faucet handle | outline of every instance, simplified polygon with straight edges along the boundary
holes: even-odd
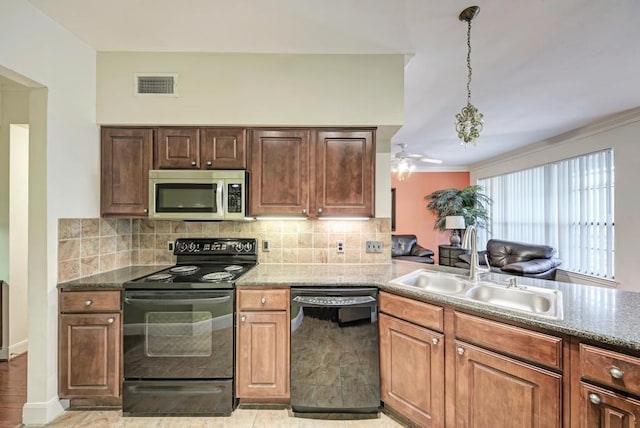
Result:
[[[507,287],[509,288],[513,287],[517,287],[517,278],[514,276],[507,278]]]

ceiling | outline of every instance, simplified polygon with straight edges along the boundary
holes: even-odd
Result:
[[[405,71],[404,125],[392,139],[392,143],[408,143],[408,151],[442,159],[445,167],[462,167],[566,132],[618,112],[640,106],[640,26],[635,19],[640,13],[640,0],[597,1],[589,0],[477,0],[473,2],[455,0],[188,0],[31,0],[32,4],[98,51],[176,51],[266,53],[329,53],[350,54],[401,53],[407,55]],[[465,148],[458,143],[453,124],[454,116],[466,103],[466,23],[458,20],[459,11],[472,4],[480,5],[480,13],[473,21],[471,34],[473,78],[472,85],[472,102],[484,114],[485,124],[477,146]]]

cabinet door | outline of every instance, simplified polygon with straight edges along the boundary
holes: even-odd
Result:
[[[289,398],[289,318],[286,311],[255,312],[246,311],[238,313],[238,343],[237,347],[236,388],[237,398],[259,398],[263,399],[276,398]]]
[[[59,316],[59,396],[63,398],[86,397],[118,397],[120,393],[120,313],[112,314],[63,314]]]
[[[310,172],[310,130],[252,130],[250,152],[250,215],[256,216],[263,215],[283,215],[304,216],[308,215],[309,206]]]
[[[379,318],[380,340],[381,399],[385,404],[423,427],[440,427],[444,425],[444,344],[443,335],[381,313]]]
[[[562,376],[456,340],[456,388],[455,395],[456,427],[491,428],[531,427],[540,428],[560,427],[562,423]]]
[[[201,161],[203,169],[246,169],[246,133],[245,129],[237,128],[204,128],[200,130]]]
[[[101,133],[101,215],[108,215],[146,216],[148,211],[148,172],[152,167],[152,159],[153,129],[136,129],[102,128]]]
[[[316,144],[316,208],[318,216],[353,216],[374,217],[375,150],[373,130],[363,130],[361,131],[318,131],[318,138]]]
[[[196,169],[200,168],[200,149],[199,130],[196,128],[159,128],[157,134],[157,139],[155,143],[155,169]]]
[[[580,387],[580,394],[579,419],[581,428],[602,428],[607,427],[630,428],[637,428],[640,424],[640,401],[636,400],[620,395],[608,390],[597,387],[581,382]]]

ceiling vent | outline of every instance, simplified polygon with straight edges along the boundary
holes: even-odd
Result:
[[[177,79],[178,75],[175,73],[136,73],[134,76],[134,89],[135,95],[142,95],[146,96],[150,95],[161,96],[177,96]]]

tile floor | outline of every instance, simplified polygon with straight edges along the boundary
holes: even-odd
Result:
[[[69,411],[45,427],[60,428],[170,428],[289,428],[321,428],[325,427],[338,428],[392,428],[404,426],[382,413],[378,419],[351,420],[347,421],[337,420],[323,420],[292,417],[288,409],[272,410],[238,408],[230,417],[121,417],[121,411]]]

